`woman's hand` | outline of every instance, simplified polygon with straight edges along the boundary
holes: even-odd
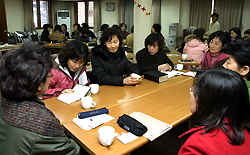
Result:
[[[172,66],[171,66],[167,63],[165,64],[159,65],[158,67],[158,71],[162,70],[165,71],[167,70],[170,71],[172,70]]]
[[[62,91],[61,94],[73,93],[76,92],[72,89],[66,89]]]
[[[128,77],[124,79],[123,80],[123,84],[130,85],[135,85],[139,83],[140,81],[141,76],[138,80],[137,77]]]

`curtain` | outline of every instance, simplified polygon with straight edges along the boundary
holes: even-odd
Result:
[[[131,33],[131,28],[134,24],[134,0],[127,0],[125,1],[124,10],[124,14],[125,12],[124,17],[124,21],[127,26],[127,32]]]
[[[239,27],[241,30],[242,22],[242,16],[243,10],[244,0],[217,0],[215,6],[216,6],[216,10],[215,12],[219,14],[219,17],[218,22],[219,20],[221,30],[229,31],[230,29],[234,27]]]
[[[118,10],[118,24],[117,22],[118,26],[120,23],[124,23],[124,6],[125,2],[124,1],[126,0],[119,0],[118,7],[117,6]]]
[[[101,23],[101,6],[100,2],[101,4],[100,0],[95,0],[94,3],[94,32],[96,33],[100,31]]]
[[[161,0],[153,0],[152,3],[152,22],[153,24],[157,24],[161,22],[160,21],[161,15],[160,17],[161,13],[160,14],[161,10]]]
[[[53,29],[56,24],[57,26],[57,11],[60,10],[69,10],[70,12],[70,25],[67,25],[68,29],[67,31],[71,34],[71,33],[73,30],[73,26],[75,23],[74,8],[74,3],[76,2],[63,2],[51,1],[52,11],[52,21]],[[70,27],[70,32],[69,30]]]
[[[33,0],[23,0],[24,12],[24,31],[33,30],[35,30],[35,25],[33,19]]]
[[[207,32],[209,27],[211,17],[212,1],[213,0],[191,0],[190,15],[190,26],[194,26],[198,28],[204,28]]]

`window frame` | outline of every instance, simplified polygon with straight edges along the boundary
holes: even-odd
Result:
[[[88,24],[88,5],[89,7],[88,2],[92,2],[90,1],[94,2],[94,0],[79,0],[75,3],[75,9],[74,7],[75,13],[75,15],[74,13],[75,17],[75,23],[78,23],[78,2],[85,2],[85,23],[87,21]],[[94,27],[89,27],[90,29],[94,29]],[[83,23],[79,23],[80,25]]]
[[[41,20],[40,5],[40,1],[47,1],[48,2],[48,6],[49,18],[49,23],[51,26],[52,27],[53,27],[52,22],[52,12],[51,1],[49,0],[36,0],[37,4],[37,8],[38,16],[37,18],[38,22],[38,27],[34,27],[37,29],[43,29],[42,25],[41,24]],[[33,1],[32,2],[33,4]]]

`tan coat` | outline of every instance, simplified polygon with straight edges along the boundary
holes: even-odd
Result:
[[[53,40],[58,40],[56,41],[61,42],[66,41],[66,37],[63,33],[59,33],[61,32],[57,30],[56,31],[49,35],[50,40],[52,41]]]

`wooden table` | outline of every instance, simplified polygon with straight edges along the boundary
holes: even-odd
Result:
[[[192,86],[193,78],[185,76],[175,76],[177,77],[170,78],[169,81],[161,83],[157,83],[144,79],[140,82],[139,86],[126,86],[122,87],[112,86],[101,86],[99,93],[95,95],[91,95],[97,104],[95,109],[106,107],[109,109],[110,115],[116,118],[124,114],[129,114],[133,112],[139,111],[172,125],[175,126],[184,121],[191,116],[189,108],[189,100],[190,96],[188,92],[189,88]],[[78,112],[88,111],[82,109],[80,101],[68,105],[54,98],[44,100],[47,108],[51,109],[56,116],[61,122],[70,136],[79,144],[91,154],[126,154],[138,148],[148,142],[148,141],[144,136],[135,141],[125,145],[116,139],[110,147],[104,147],[99,143],[98,136],[98,128],[86,131],[80,128],[71,121],[77,117]],[[126,132],[115,123],[115,119],[101,126],[107,125],[114,127],[116,132],[116,133]]]
[[[181,60],[182,60],[182,54],[179,52],[171,48],[169,48],[170,50],[170,52],[165,53],[168,54],[172,54],[170,55],[175,54],[179,55],[177,56],[168,56],[170,60],[175,64],[173,65],[180,64],[181,62],[178,61]],[[185,62],[181,64],[185,65],[192,65],[199,66],[200,64],[200,62],[194,60],[193,62]]]
[[[184,76],[177,76],[173,78],[168,79],[170,80],[169,81],[161,83],[160,84],[146,79],[145,80],[144,78],[138,86],[126,86],[122,87],[116,86],[109,86],[105,85],[100,87],[99,92],[99,93],[95,95],[91,95],[91,96],[96,103],[96,106],[93,108],[91,110],[97,109],[105,107],[109,109],[110,108],[115,106],[120,105],[126,102],[129,102],[137,98],[143,97],[149,94],[169,87],[174,85],[178,83],[185,83],[185,82],[193,79],[192,77]],[[56,97],[44,100],[46,107],[53,111],[53,112],[56,116],[61,122],[63,124],[68,121],[72,121],[76,117],[79,112],[90,111],[90,110],[84,110],[81,105],[81,101],[78,101],[71,104],[67,104],[57,100],[57,97]]]
[[[110,115],[116,118],[116,119],[104,124],[104,125],[111,126],[115,128],[116,133],[120,134],[126,131],[119,127],[115,122],[120,115],[126,114],[130,114],[133,112],[141,112],[151,116],[169,124],[175,126],[189,118],[191,115],[189,108],[189,100],[190,96],[188,91],[193,82],[192,78],[187,80],[188,81],[177,83],[168,87],[154,92],[146,95],[142,97],[134,98],[134,99],[119,105],[109,108]],[[117,139],[115,139],[112,145],[108,147],[104,147],[99,143],[98,138],[98,128],[87,131],[81,129],[71,121],[69,121],[63,124],[66,130],[73,138],[76,141],[91,154],[126,154],[140,147],[149,141],[145,137],[141,137],[137,140],[125,145]]]

